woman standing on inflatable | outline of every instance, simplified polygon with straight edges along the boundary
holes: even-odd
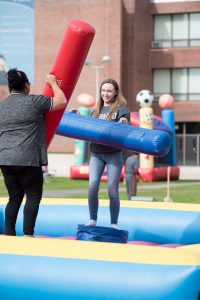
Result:
[[[88,197],[90,220],[86,225],[89,226],[95,226],[97,222],[98,204],[98,194],[101,177],[104,171],[105,165],[107,169],[108,185],[108,194],[110,201],[110,207],[111,225],[113,228],[117,228],[118,219],[120,207],[119,194],[119,187],[120,177],[123,165],[123,158],[121,149],[103,145],[91,143],[90,147],[91,153],[89,168],[89,184]],[[100,89],[100,96],[97,107],[92,116],[94,118],[117,122],[130,123],[130,113],[126,106],[126,100],[121,93],[118,85],[116,81],[112,79],[107,79],[102,82]]]
[[[37,217],[40,201],[42,197],[43,179],[42,166],[48,164],[47,159],[47,154],[45,134],[45,113],[66,107],[67,101],[65,95],[58,85],[56,77],[50,73],[46,77],[46,83],[53,89],[54,97],[48,97],[41,95],[36,95],[30,94],[30,83],[26,74],[22,71],[15,69],[10,69],[7,74],[8,84],[10,94],[7,98],[0,102],[0,166],[9,196],[9,200],[5,210],[5,235],[16,235],[15,226],[17,217],[24,195],[26,195],[26,202],[24,208],[23,233],[27,236],[33,236],[34,232],[35,222]]]

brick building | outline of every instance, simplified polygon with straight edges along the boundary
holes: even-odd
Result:
[[[43,90],[45,74],[49,71],[69,21],[73,19],[81,19],[92,25],[96,30],[96,34],[87,58],[92,64],[84,66],[76,87],[67,108],[78,107],[77,96],[82,93],[88,93],[95,97],[96,77],[95,69],[91,66],[100,65],[104,66],[100,71],[100,81],[107,77],[113,77],[120,83],[123,94],[127,98],[130,111],[138,111],[138,107],[135,101],[136,94],[143,89],[149,89],[157,96],[164,93],[171,93],[175,99],[175,117],[177,132],[177,156],[179,165],[200,165],[200,1],[132,0],[61,0],[57,1],[51,0],[35,0],[35,83],[33,87],[33,92],[39,93]],[[49,148],[49,152],[74,152],[74,140],[66,138],[55,136]],[[104,55],[109,55],[110,59],[109,63],[105,64],[101,61]],[[154,113],[160,114],[159,104],[154,103]]]

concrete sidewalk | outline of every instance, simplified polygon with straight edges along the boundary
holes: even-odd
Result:
[[[50,174],[60,177],[69,177],[70,171],[70,166],[73,165],[74,159],[74,154],[48,154],[49,165],[48,168]],[[180,170],[180,179],[183,180],[200,180],[200,167],[195,167],[191,166],[183,167],[181,165]]]

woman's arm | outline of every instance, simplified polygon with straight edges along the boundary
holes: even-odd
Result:
[[[55,75],[49,74],[46,77],[46,83],[52,88],[54,95],[53,100],[52,111],[58,110],[66,107],[67,103],[67,99],[66,99],[65,95],[58,85],[57,80]]]

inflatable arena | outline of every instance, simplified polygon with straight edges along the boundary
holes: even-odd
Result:
[[[119,224],[121,229],[128,231],[128,244],[104,242],[76,240],[78,224],[84,224],[87,219],[88,212],[87,201],[82,199],[53,199],[43,201],[40,208],[35,231],[36,237],[32,238],[23,237],[22,227],[23,219],[23,206],[20,211],[16,228],[18,237],[0,236],[0,283],[1,299],[49,299],[100,299],[122,299],[147,300],[151,299],[188,300],[199,299],[200,285],[200,205],[194,205],[166,203],[140,203],[128,201],[121,201],[121,207]],[[109,202],[103,199],[100,204],[98,226],[109,228]],[[2,198],[0,209],[0,233],[4,234],[4,210],[6,201]]]

